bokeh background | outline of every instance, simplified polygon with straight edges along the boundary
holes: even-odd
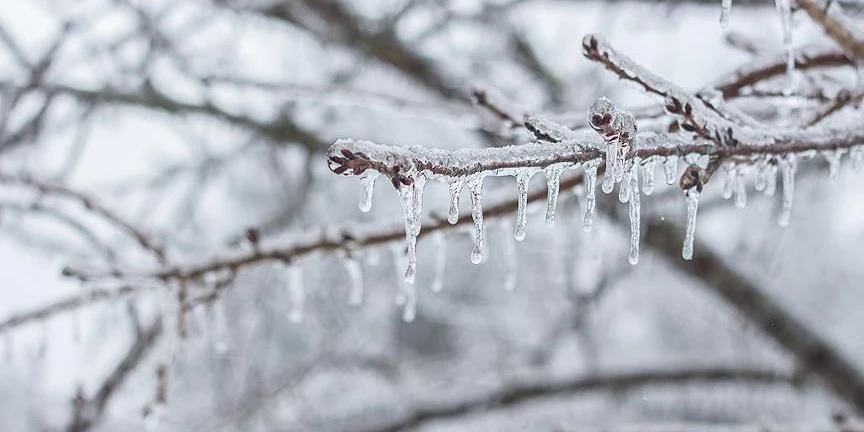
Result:
[[[394,300],[403,283],[403,242],[360,249],[351,254],[316,252],[290,265],[270,261],[244,269],[218,299],[189,311],[188,337],[178,340],[169,324],[111,392],[93,425],[75,427],[76,400],[91,400],[174,297],[178,285],[135,277],[160,265],[130,237],[75,200],[0,181],[0,320],[96,289],[136,286],[136,294],[100,301],[1,330],[0,339],[0,430],[329,431],[417,430],[432,431],[706,430],[834,429],[836,418],[850,409],[786,351],[692,275],[685,275],[665,257],[645,246],[638,266],[627,264],[626,205],[600,215],[591,234],[582,232],[581,190],[563,192],[555,228],[543,226],[544,202],[530,208],[527,241],[512,241],[513,216],[487,220],[488,259],[480,266],[470,264],[471,229],[454,229],[419,241],[417,318],[407,323]],[[639,63],[687,89],[700,90],[757,57],[774,58],[783,51],[781,19],[770,2],[734,2],[729,29],[719,26],[720,2],[536,0],[288,0],[278,1],[130,0],[0,1],[0,170],[81,191],[167,248],[174,263],[188,266],[250,249],[243,232],[257,226],[266,245],[280,245],[307,234],[364,226],[402,228],[400,204],[388,181],[378,181],[371,213],[357,210],[362,188],[356,178],[335,176],[326,168],[326,150],[338,137],[452,149],[522,144],[531,138],[470,103],[469,90],[478,85],[519,107],[582,126],[586,108],[600,95],[633,109],[659,104],[581,56],[582,35],[597,32]],[[790,226],[777,227],[778,199],[753,192],[743,210],[720,196],[720,181],[706,189],[696,237],[860,368],[864,368],[862,241],[864,237],[864,183],[845,158],[838,179],[828,180],[826,160],[819,156],[801,164]],[[666,186],[658,163],[656,192],[642,198],[643,218],[684,224],[684,200],[678,188]],[[777,379],[667,380],[662,372],[705,369],[776,372]],[[833,45],[804,14],[793,15],[795,49]],[[129,274],[120,281],[82,281],[60,274],[67,265]],[[425,196],[425,213],[447,214],[447,185],[430,182]],[[608,375],[644,373],[645,380],[558,389],[559,384]],[[486,182],[485,197],[515,198],[512,178]],[[301,279],[306,297],[302,322],[293,321],[292,279]],[[855,88],[854,69],[825,72],[824,82]],[[361,306],[349,306],[352,273],[359,269],[365,293]],[[158,403],[158,366],[171,358],[165,404]],[[789,97],[787,121],[814,101]],[[508,400],[495,394],[531,385],[534,390]],[[862,4],[841,3],[858,26]],[[766,92],[784,86],[780,78],[765,84]],[[531,188],[546,187],[538,174]]]

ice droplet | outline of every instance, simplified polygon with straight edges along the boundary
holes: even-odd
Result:
[[[437,231],[433,233],[432,238],[436,252],[436,261],[434,279],[430,288],[432,292],[438,293],[443,290],[445,276],[447,252],[447,245],[446,240],[442,231]]]
[[[528,184],[530,180],[537,171],[534,169],[525,169],[516,174],[518,201],[517,216],[516,225],[514,233],[514,238],[518,241],[523,241],[526,237],[527,215],[527,204]]]
[[[291,301],[291,308],[289,314],[289,318],[291,322],[298,323],[302,322],[304,318],[305,306],[305,289],[303,285],[303,277],[302,268],[296,265],[292,265],[287,268],[288,276],[289,290]]]
[[[640,203],[639,180],[639,158],[633,160],[633,165],[630,171],[629,181],[630,199],[629,211],[630,223],[630,249],[628,257],[628,261],[631,265],[635,265],[639,262],[640,230]]]
[[[650,195],[653,193],[655,182],[655,174],[656,158],[650,158],[643,162],[641,166],[642,172],[642,192],[646,195]]]
[[[596,187],[597,171],[599,162],[595,160],[584,163],[584,178],[585,186],[584,190],[585,196],[585,203],[583,217],[583,230],[586,232],[591,232],[593,228],[594,215],[596,203],[595,192]]]
[[[371,210],[372,206],[374,187],[376,179],[381,175],[378,171],[368,170],[360,176],[360,182],[363,189],[360,202],[359,202],[358,206],[361,212],[368,212]]]
[[[345,268],[348,274],[350,285],[349,305],[354,306],[358,306],[363,303],[364,292],[362,268],[359,261],[354,257],[348,257],[343,260]]]
[[[459,196],[464,185],[464,179],[460,178],[456,178],[450,181],[449,186],[450,206],[448,216],[448,222],[451,224],[457,224],[459,217]]]
[[[788,226],[791,218],[791,213],[794,195],[794,184],[797,167],[797,159],[795,155],[790,154],[783,157],[780,161],[780,167],[783,184],[781,213],[778,221],[780,226],[784,227]]]
[[[484,252],[484,235],[482,205],[482,198],[483,176],[477,176],[468,181],[468,185],[471,197],[472,217],[475,228],[474,243],[474,247],[471,254],[471,262],[474,264],[480,264],[483,258]]]
[[[674,185],[676,181],[677,171],[678,155],[670,155],[665,158],[663,162],[665,179],[667,185]]]
[[[569,164],[555,164],[545,168],[545,174],[547,181],[547,208],[545,220],[545,225],[548,227],[552,227],[555,223],[557,203],[558,203],[560,184],[560,176],[564,169],[571,165]]]
[[[694,249],[695,235],[696,219],[698,208],[700,192],[695,187],[689,189],[685,192],[686,197],[687,219],[684,244],[682,250],[682,258],[685,260],[692,260]]]

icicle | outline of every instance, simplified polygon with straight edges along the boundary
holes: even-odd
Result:
[[[505,272],[504,283],[503,285],[505,290],[512,291],[516,288],[518,279],[517,270],[517,258],[516,254],[515,243],[509,239],[509,233],[511,228],[509,223],[505,222],[501,223],[502,232],[502,236]]]
[[[667,185],[674,185],[676,181],[678,156],[676,155],[670,155],[665,158],[663,162],[665,179]]]
[[[700,193],[695,187],[687,190],[685,194],[686,195],[687,221],[684,244],[682,250],[682,258],[686,260],[692,260],[694,249],[696,219],[698,208]]]
[[[778,222],[781,227],[787,227],[790,221],[794,193],[794,183],[797,166],[797,160],[795,155],[791,154],[784,157],[780,160],[781,172],[783,184],[781,213]]]
[[[836,181],[838,177],[841,159],[844,151],[839,149],[834,151],[826,151],[822,152],[823,157],[825,158],[829,165],[829,177],[831,181]]]
[[[735,200],[734,200],[736,208],[742,208],[746,207],[747,195],[746,185],[745,180],[745,172],[740,168],[736,170],[736,174],[734,182],[734,194]]]
[[[379,171],[368,170],[360,176],[360,181],[363,191],[358,206],[361,212],[367,212],[371,211],[373,198],[374,186],[376,180],[380,175]]]
[[[638,171],[632,164],[626,169],[628,181],[624,181],[620,183],[619,188],[619,193],[618,198],[621,203],[626,203],[630,200],[631,192],[630,184],[629,179],[633,170]],[[627,163],[626,161],[623,163]]]
[[[756,164],[757,168],[757,175],[754,184],[755,189],[760,192],[765,190],[767,182],[768,165],[768,161],[765,159],[759,159]]]
[[[405,278],[407,282],[414,283],[416,276],[416,268],[417,264],[416,253],[416,241],[421,229],[422,196],[427,177],[423,174],[419,174],[414,177],[411,185],[400,185],[397,190],[401,200],[405,222],[405,226],[407,249],[407,268],[405,272]]]
[[[732,5],[732,0],[722,0],[720,20],[720,25],[722,29],[726,29],[729,27],[730,17]]]
[[[776,193],[777,181],[777,164],[769,164],[767,168],[766,185],[764,192],[766,196],[772,196]]]
[[[733,195],[736,180],[737,176],[737,170],[734,164],[728,164],[724,165],[725,173],[724,182],[721,195],[724,199],[730,199]]]
[[[602,189],[604,193],[609,194],[614,190],[615,182],[614,174],[617,161],[618,145],[618,139],[606,141],[606,168],[602,185]]]
[[[570,164],[557,164],[549,166],[545,170],[545,174],[547,181],[547,208],[545,222],[546,227],[553,227],[555,223],[556,210],[559,195],[560,181],[561,172]]]
[[[641,166],[642,172],[642,192],[646,195],[650,195],[653,193],[655,181],[655,174],[656,158],[650,158],[643,162]]]
[[[786,86],[783,91],[786,95],[794,93],[794,76],[795,61],[792,36],[792,13],[791,0],[775,0],[775,6],[781,16],[781,21],[783,36],[783,42],[786,59]]]
[[[595,198],[596,181],[597,177],[598,161],[591,161],[584,164],[585,202],[583,220],[583,230],[586,232],[591,232],[593,228],[593,223],[596,203]]]
[[[292,265],[288,267],[288,279],[291,302],[291,307],[289,315],[290,322],[298,323],[302,322],[304,318],[305,304],[305,289],[303,285],[303,275],[302,268],[296,265]]]
[[[350,284],[349,305],[353,306],[357,306],[363,303],[364,292],[362,268],[358,260],[353,257],[348,257],[343,260],[347,272]]]
[[[442,291],[444,282],[446,264],[447,252],[446,250],[447,246],[443,232],[437,231],[433,234],[432,234],[436,256],[436,263],[433,283],[430,287],[431,291],[437,293]]]
[[[448,222],[451,224],[456,224],[459,218],[459,196],[464,185],[464,179],[460,178],[452,179],[449,185],[450,203],[450,207],[448,215]]]
[[[522,241],[526,238],[527,215],[527,189],[529,181],[536,172],[534,169],[526,169],[519,172],[516,176],[517,185],[518,203],[516,226],[514,232],[514,236],[517,241]]]
[[[852,165],[853,169],[857,172],[861,172],[864,167],[864,147],[858,146],[852,148],[850,152],[850,157],[852,161]]]
[[[482,203],[482,197],[483,177],[478,176],[471,179],[468,184],[471,197],[472,217],[475,226],[474,245],[471,256],[471,262],[474,264],[480,264],[483,258],[484,252],[484,243]]]
[[[628,260],[631,265],[636,265],[639,260],[640,226],[640,203],[639,180],[639,158],[633,160],[633,165],[630,171],[629,181],[630,199],[629,212],[631,233],[630,234],[630,250]]]
[[[396,305],[404,306],[406,301],[405,286],[407,283],[404,278],[403,269],[405,266],[405,258],[404,249],[398,244],[394,244],[391,249],[393,258],[392,261],[394,268],[394,273],[396,277],[395,283],[396,281],[397,292],[394,301]]]

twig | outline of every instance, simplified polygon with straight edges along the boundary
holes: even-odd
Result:
[[[727,263],[707,245],[698,241],[696,248],[700,251],[689,263],[680,259],[683,229],[670,222],[653,219],[646,225],[644,243],[663,255],[669,263],[685,274],[704,282],[706,286],[753,322],[769,336],[794,355],[803,369],[820,378],[860,413],[864,413],[864,375],[817,333],[759,290],[758,285]]]
[[[864,40],[858,39],[861,37],[853,32],[844,21],[842,16],[835,12],[826,11],[823,7],[810,0],[795,0],[799,7],[805,11],[815,22],[822,26],[826,33],[839,45],[845,50],[847,54],[858,62],[864,62]],[[831,16],[835,13],[838,16]]]
[[[686,368],[664,369],[629,372],[605,372],[593,376],[554,380],[538,383],[515,384],[473,399],[455,401],[447,401],[414,408],[410,414],[402,419],[386,426],[357,430],[381,432],[393,432],[414,429],[428,422],[451,419],[471,414],[481,409],[485,412],[501,410],[534,400],[604,389],[622,390],[641,386],[694,383],[739,382],[751,384],[788,384],[794,382],[794,376],[766,369],[717,367],[710,368]]]
[[[92,398],[86,398],[80,391],[74,402],[74,410],[72,419],[66,429],[69,432],[85,432],[90,430],[100,422],[107,406],[115,392],[144,359],[155,344],[163,330],[161,319],[156,319],[152,325],[144,331],[136,330],[136,337],[135,341],[123,359],[105,380]]]

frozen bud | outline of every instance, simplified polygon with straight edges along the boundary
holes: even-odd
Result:
[[[697,191],[701,193],[703,188],[703,182],[705,177],[705,173],[703,169],[695,165],[689,165],[679,180],[679,186],[683,191],[687,191],[695,187]]]
[[[614,115],[616,110],[614,104],[608,99],[604,97],[600,97],[593,103],[589,109],[587,119],[589,124],[595,131],[603,133],[606,130],[612,125]]]

